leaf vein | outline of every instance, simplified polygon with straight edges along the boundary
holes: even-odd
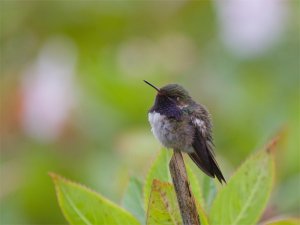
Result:
[[[258,190],[259,184],[262,179],[264,176],[264,174],[262,173],[260,173],[253,189],[252,190],[254,191],[252,191],[247,199],[247,200],[242,208],[241,212],[239,214],[233,223],[233,225],[239,224],[238,223],[242,218],[246,211],[250,206],[250,204],[252,201],[252,200],[257,192]]]
[[[65,196],[67,201],[73,209],[79,216],[79,218],[81,218],[85,224],[90,225],[92,225],[89,221],[80,211],[76,206],[72,200],[66,192],[62,189],[60,190],[64,193],[64,197]]]

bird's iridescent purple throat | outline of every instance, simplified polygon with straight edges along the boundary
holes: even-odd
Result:
[[[211,177],[216,177],[221,183],[226,181],[215,159],[214,147],[212,135],[212,126],[209,111],[202,105],[197,103],[192,99],[187,91],[181,86],[177,84],[169,84],[161,88],[158,88],[144,79],[144,82],[154,88],[157,92],[154,104],[149,111],[148,118],[154,135],[161,143],[165,147],[187,153],[197,166],[206,174]]]

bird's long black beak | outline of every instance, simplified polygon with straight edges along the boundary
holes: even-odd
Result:
[[[152,84],[145,80],[143,80],[144,82],[152,87],[159,92],[160,92],[160,89],[155,86]]]

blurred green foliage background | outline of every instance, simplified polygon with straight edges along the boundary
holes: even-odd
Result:
[[[299,139],[300,135],[299,24],[299,1],[252,1],[190,1],[186,0],[170,1],[0,1],[1,34],[1,71],[0,82],[1,116],[0,120],[1,156],[0,218],[1,224],[61,224],[65,222],[58,208],[52,183],[46,173],[53,171],[85,184],[116,202],[120,202],[130,176],[143,177],[161,146],[151,133],[147,118],[147,112],[154,100],[155,92],[141,81],[145,79],[160,87],[168,83],[178,83],[184,86],[195,100],[207,106],[212,114],[217,156],[227,180],[238,165],[250,154],[262,146],[279,129],[284,127],[286,137],[277,152],[277,176],[273,194],[267,213],[271,215],[300,215]]]

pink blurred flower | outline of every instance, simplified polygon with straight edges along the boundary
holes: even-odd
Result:
[[[62,131],[68,118],[70,111],[74,105],[75,101],[74,78],[74,69],[76,58],[76,49],[70,40],[63,38],[55,38],[48,41],[44,47],[42,48],[37,60],[24,74],[22,82],[23,100],[23,109],[22,122],[24,131],[30,136],[40,141],[47,142],[51,142],[58,138]]]

